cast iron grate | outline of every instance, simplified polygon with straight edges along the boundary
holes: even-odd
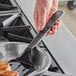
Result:
[[[12,5],[10,1],[11,0],[0,0],[0,3],[3,4],[7,4]]]

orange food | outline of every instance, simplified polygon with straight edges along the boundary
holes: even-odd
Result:
[[[19,76],[17,71],[8,71],[4,73],[3,76]]]
[[[6,71],[10,71],[11,69],[8,63],[9,62],[4,61],[0,61],[0,75],[3,75]]]

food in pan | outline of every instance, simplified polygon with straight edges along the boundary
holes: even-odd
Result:
[[[9,62],[4,61],[0,61],[0,76],[2,76],[6,71],[10,71],[11,69],[8,63]]]
[[[17,71],[8,71],[4,73],[3,76],[19,76]]]

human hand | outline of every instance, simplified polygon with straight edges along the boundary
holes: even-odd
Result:
[[[44,28],[46,23],[49,19],[49,17],[50,19],[52,15],[57,11],[58,5],[58,0],[36,0],[36,3],[34,11],[34,19],[37,31],[40,32],[42,29],[43,31],[43,27]],[[59,19],[48,33],[49,34],[53,34],[60,28],[61,22]]]

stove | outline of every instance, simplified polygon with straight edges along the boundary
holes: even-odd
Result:
[[[0,0],[0,36],[7,38],[8,41],[10,42],[14,41],[15,42],[22,42],[30,44],[30,43],[36,35],[37,34],[35,30],[30,22],[27,17],[21,9],[15,0]],[[54,57],[48,49],[46,45],[45,45],[43,41],[41,41],[38,46],[39,46],[39,48],[43,49],[43,50],[48,52],[49,53],[52,60],[52,65],[51,63],[49,69],[48,67],[48,72],[46,72],[46,75],[43,73],[36,76],[52,76],[50,75],[51,73],[52,72],[57,73],[64,74],[64,72],[57,62]],[[28,71],[28,67],[26,65],[27,70],[25,68],[21,67],[23,66],[19,67],[20,65],[19,63],[15,63],[15,66],[17,67],[13,68],[13,64],[10,62],[9,62],[11,67],[16,70],[19,71],[20,74],[22,72],[21,69],[23,70],[23,75],[22,74],[19,76],[24,76],[24,74]]]

